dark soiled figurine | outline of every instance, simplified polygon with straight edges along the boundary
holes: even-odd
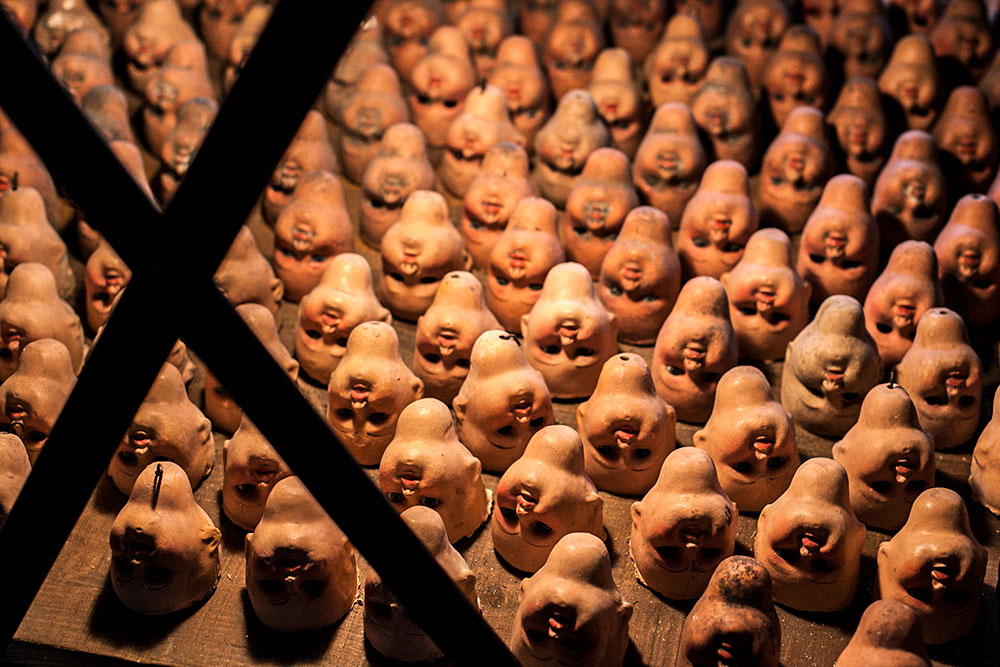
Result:
[[[470,0],[466,8],[457,19],[453,21],[465,37],[471,48],[477,76],[480,80],[489,76],[495,68],[497,59],[497,51],[501,41],[513,32],[512,11],[504,0]],[[464,3],[456,1],[448,3],[450,8]]]
[[[944,291],[945,303],[955,310],[973,327],[990,326],[1000,317],[1000,225],[997,204],[982,194],[971,194],[961,198],[955,206],[947,223],[934,241],[934,249],[937,256],[939,278]]]
[[[107,322],[118,295],[131,280],[132,272],[102,236],[97,247],[87,260],[83,278],[85,294],[86,319],[91,331],[96,332]]]
[[[222,508],[227,518],[244,530],[253,531],[262,517],[269,494],[276,484],[293,473],[263,435],[250,420],[244,416],[232,438],[224,442],[224,474],[222,488]]]
[[[892,37],[882,2],[878,0],[842,0],[837,3],[839,12],[832,25],[827,50],[827,59],[834,61],[845,79],[856,77],[876,77],[884,67],[892,42]]]
[[[878,600],[869,605],[862,616],[850,642],[837,659],[836,667],[931,667],[918,615],[906,605],[895,600]]]
[[[692,16],[678,13],[670,19],[660,41],[645,60],[644,70],[652,104],[656,108],[667,102],[689,103],[702,84],[709,64],[710,55],[704,40],[700,24]]]
[[[711,160],[731,159],[739,162],[748,169],[755,167],[761,148],[759,134],[760,121],[746,66],[737,58],[729,56],[719,56],[712,61],[705,75],[704,83],[694,95],[690,104],[692,114],[700,130],[708,136],[710,143],[706,146]]]
[[[875,181],[870,208],[879,227],[880,244],[883,249],[891,249],[907,238],[932,243],[945,222],[947,215],[947,186],[937,158],[937,148],[932,136],[922,130],[909,130],[898,137],[888,161]]]

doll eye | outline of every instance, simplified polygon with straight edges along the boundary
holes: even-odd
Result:
[[[434,353],[426,353],[422,355],[427,362],[433,364],[438,364],[441,360],[441,355]]]
[[[973,406],[975,402],[975,398],[971,395],[962,395],[958,400],[959,405],[962,407],[969,407]]]
[[[536,520],[530,524],[531,529],[535,532],[541,535],[550,535],[553,531],[552,527],[545,523],[541,521]]]
[[[392,503],[399,503],[403,502],[404,498],[402,494],[403,493],[391,491],[386,493],[387,499]]]
[[[558,354],[561,350],[560,346],[556,344],[549,344],[542,347],[542,351],[548,354],[553,355]]]
[[[716,548],[712,547],[708,547],[701,549],[701,554],[704,560],[712,561],[718,558],[721,554],[721,549]]]
[[[236,492],[241,495],[249,495],[253,494],[257,487],[254,484],[246,483],[243,484],[239,484],[234,487]]]
[[[389,419],[390,415],[386,412],[372,412],[368,417],[368,422],[374,425],[380,425],[386,423]]]
[[[393,279],[399,282],[404,282],[404,278],[402,274],[398,272],[392,272],[388,275]]]
[[[825,397],[824,393],[821,390],[808,385],[804,385],[807,390],[816,397],[823,398]]]
[[[445,100],[444,99],[443,104],[446,108],[454,108],[458,105],[458,101],[456,100]]]
[[[623,294],[623,290],[621,286],[617,284],[608,284],[608,291],[614,296],[620,296]]]
[[[740,313],[746,316],[753,316],[757,314],[757,308],[752,305],[746,305],[744,306],[738,306],[737,308]]]
[[[500,276],[496,276],[496,280],[499,285],[504,286],[508,285],[510,283],[509,279]]]
[[[834,565],[827,560],[822,558],[818,558],[811,561],[811,568],[817,571],[822,572],[832,572],[836,569],[835,565]]]
[[[921,491],[926,487],[926,483],[922,480],[912,480],[905,485],[905,490],[909,492],[917,492]]]
[[[771,177],[771,183],[776,186],[780,186],[784,183],[784,179],[779,177]]]
[[[891,489],[893,485],[889,482],[884,480],[880,480],[871,483],[870,486],[875,492],[882,494],[887,494]]]
[[[671,365],[666,365],[666,371],[672,375],[679,376],[684,374],[684,370],[679,367]]]
[[[717,383],[721,378],[721,374],[712,372],[704,372],[702,375],[703,380],[709,383]]]
[[[533,291],[541,291],[543,287],[543,283],[532,283],[530,284],[529,285],[529,289]]]
[[[308,598],[315,599],[321,595],[325,588],[325,583],[321,580],[308,580],[301,583],[301,589]]]
[[[504,519],[511,523],[517,523],[517,516],[516,511],[512,508],[500,507],[500,513]]]
[[[528,425],[532,428],[538,428],[542,425],[544,421],[544,417],[537,417],[530,420]]]
[[[891,326],[884,323],[878,322],[876,324],[876,328],[880,333],[885,334],[889,334],[892,330]]]
[[[722,251],[726,253],[734,253],[743,250],[743,246],[735,242],[728,242],[722,246]]]
[[[773,312],[770,317],[772,323],[782,322],[786,322],[790,320],[790,316],[783,312]]]
[[[336,411],[336,416],[340,419],[344,420],[348,420],[353,418],[353,413],[351,409],[345,408],[341,408]]]
[[[432,509],[436,508],[441,505],[441,500],[437,498],[424,496],[421,500],[421,504],[427,507]]]
[[[767,460],[766,467],[773,469],[777,469],[782,467],[786,464],[787,460],[785,457],[772,457]]]
[[[752,472],[753,468],[752,464],[748,461],[740,461],[732,466],[735,471],[743,474],[747,474]]]
[[[459,368],[467,369],[471,368],[471,360],[464,358],[456,360],[456,366],[461,367]]]
[[[693,237],[692,240],[692,244],[700,248],[705,248],[710,245],[710,241],[708,238],[700,237]]]
[[[773,99],[778,102],[782,102],[785,100],[785,96],[783,93],[777,92],[773,94]]]
[[[422,104],[427,105],[425,104],[430,104],[431,100],[432,99],[428,96],[424,94],[418,94],[417,97],[419,103]]]
[[[603,445],[596,448],[598,452],[603,458],[611,460],[617,459],[618,449],[610,445]]]
[[[649,448],[638,448],[633,453],[633,457],[636,459],[643,460],[648,458],[651,456],[652,452]]]
[[[822,264],[825,260],[825,256],[818,254],[809,254],[809,258],[811,262],[818,264]]]
[[[854,403],[860,400],[861,397],[859,393],[853,392],[846,392],[841,395],[842,403],[847,404]]]
[[[134,465],[137,461],[137,457],[134,452],[125,450],[121,450],[118,454],[119,459],[126,465]]]
[[[647,302],[654,302],[658,300],[656,295],[651,293],[647,294],[642,297],[642,301]]]
[[[308,329],[310,330],[305,330],[305,335],[311,339],[317,340],[321,338],[321,332],[316,330]]]
[[[745,48],[750,48],[752,43],[750,39],[745,37],[740,40],[741,45]]]
[[[860,267],[862,265],[860,261],[854,260],[845,260],[841,262],[842,268],[847,269],[852,269]]]
[[[979,278],[972,281],[972,286],[977,289],[987,289],[991,287],[993,283],[989,280],[984,278]]]
[[[430,284],[438,282],[438,278],[434,276],[425,276],[420,278],[419,282],[422,284]]]
[[[311,260],[316,263],[321,263],[326,261],[330,256],[319,254],[312,254],[310,257]]]
[[[592,356],[596,354],[596,350],[592,348],[584,347],[578,347],[576,351],[578,356]]]
[[[171,577],[171,571],[165,568],[153,565],[154,566],[148,566],[145,570],[145,576],[147,580],[153,583],[162,583],[168,581]]]

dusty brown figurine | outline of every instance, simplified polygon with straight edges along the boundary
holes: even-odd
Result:
[[[144,0],[138,10],[138,17],[120,33],[114,24],[110,24],[112,34],[116,37],[123,32],[122,49],[126,58],[126,71],[129,84],[133,90],[141,94],[146,90],[146,85],[155,74],[173,46],[181,42],[198,42],[195,31],[183,18],[176,0]]]
[[[641,63],[654,48],[664,29],[668,12],[667,3],[662,0],[645,0],[638,2],[630,2],[626,0],[611,0],[608,18],[612,43],[617,47],[625,49],[634,62]]]
[[[934,248],[938,263],[938,274],[947,304],[962,315],[968,324],[975,327],[992,325],[1000,316],[1000,219],[996,204],[986,196],[972,193],[961,198],[953,208],[950,219],[934,241]]]
[[[474,68],[470,58],[468,47],[461,33],[457,28],[445,25],[434,31],[427,43],[427,52],[415,65],[410,76],[411,91],[407,98],[412,120],[424,132],[429,146],[440,147],[446,144],[448,127],[462,113],[464,100],[476,82]]]
[[[224,60],[228,54],[228,49],[240,27],[244,17],[252,5],[252,0],[208,0],[201,4],[198,14],[198,25],[208,51],[215,59]]]
[[[40,14],[34,27],[33,36],[35,41],[44,54],[50,57],[58,53],[67,37],[72,33],[79,30],[94,30],[101,34],[104,44],[110,46],[110,36],[108,29],[91,9],[85,0],[59,0],[55,2],[49,2],[44,12]]]
[[[244,530],[253,531],[262,517],[267,499],[275,484],[293,473],[263,435],[249,419],[243,416],[231,439],[225,441],[223,450],[224,472],[222,487],[222,508],[227,518]]]
[[[146,144],[153,153],[159,153],[169,134],[177,127],[180,108],[190,100],[202,98],[212,99],[214,93],[209,77],[207,58],[203,44],[196,41],[182,41],[171,47],[162,64],[149,78],[143,90],[145,100],[142,112],[143,133]]]
[[[980,503],[995,515],[1000,515],[1000,455],[998,431],[1000,421],[1000,390],[994,396],[992,418],[983,430],[978,439],[972,455],[971,468],[969,479],[973,499]]]
[[[467,8],[454,23],[464,36],[472,51],[477,77],[481,79],[489,77],[496,66],[498,48],[502,40],[513,32],[512,12],[504,0],[469,0]],[[452,6],[464,3],[457,1],[447,3]]]
[[[273,225],[283,209],[289,204],[300,181],[303,177],[316,171],[338,172],[338,165],[334,149],[329,140],[325,120],[319,112],[313,109],[309,111],[294,138],[274,171],[262,198],[262,211],[267,222]]]
[[[166,135],[160,148],[161,169],[157,180],[162,202],[169,202],[173,197],[203,141],[217,113],[218,105],[213,99],[197,97],[187,101],[178,108],[176,126]]]
[[[351,90],[351,94],[341,101],[339,120],[341,131],[337,142],[338,156],[346,177],[355,182],[360,182],[367,166],[379,151],[382,139],[387,129],[397,123],[403,123],[409,121],[409,113],[402,95],[402,89],[396,73],[388,64],[376,63],[365,69]]]
[[[686,14],[677,14],[670,19],[660,41],[646,59],[644,69],[652,105],[657,108],[666,102],[676,102],[689,105],[694,95],[702,85],[710,58],[709,52],[704,40],[702,30],[696,19]]]
[[[940,151],[941,165],[948,181],[949,192],[954,196],[968,192],[986,192],[997,173],[998,137],[990,118],[988,101],[981,90],[972,86],[960,86],[951,92],[932,133]]]
[[[1,433],[0,438],[0,528],[4,524],[31,470],[31,466],[24,445],[16,435],[9,433]]]
[[[937,61],[929,40],[925,35],[916,34],[902,37],[895,45],[889,60],[878,79],[879,88],[882,93],[896,102],[904,114],[907,125],[910,129],[929,130],[937,119],[940,90]]]
[[[393,66],[403,79],[409,78],[417,62],[427,53],[429,40],[437,28],[446,22],[444,7],[440,0],[384,0],[374,7],[372,12],[378,19],[378,25],[384,30],[384,40]]]
[[[627,50],[620,48],[609,48],[601,52],[593,66],[593,75],[589,87],[599,113],[609,128],[612,145],[629,157],[633,157],[641,139],[644,119],[641,87],[632,77],[632,62]]]
[[[679,221],[688,202],[694,195],[706,163],[706,153],[700,141],[694,119],[689,108],[683,104],[670,102],[660,106],[654,114],[648,130],[637,151],[632,169],[632,177],[636,187],[645,202],[665,212],[671,221]]]
[[[114,78],[111,68],[111,56],[108,45],[106,31],[92,28],[81,28],[66,35],[58,56],[54,58],[51,65],[52,73],[66,88],[78,104],[89,91],[98,86],[114,84]]]
[[[827,119],[834,130],[834,134],[842,156],[842,163],[848,172],[861,178],[871,188],[886,159],[888,132],[887,122],[880,104],[879,91],[874,80],[866,77],[850,78],[844,85]]]
[[[582,0],[559,0],[554,21],[540,49],[554,98],[561,99],[568,91],[588,87],[594,72],[594,64],[598,54],[604,48],[604,33],[593,4]]]
[[[759,135],[760,119],[756,109],[756,100],[752,92],[746,66],[738,59],[728,55],[713,59],[706,73],[704,83],[695,94],[690,103],[691,111],[697,125],[710,139],[706,146],[710,160],[733,159],[749,169],[755,167],[761,148]]]
[[[725,44],[727,53],[740,59],[744,64],[750,77],[751,86],[757,91],[761,90],[763,76],[772,57],[777,49],[780,38],[791,22],[791,18],[788,6],[780,0],[740,0],[730,17],[726,31]]]
[[[672,4],[676,14],[687,14],[696,19],[703,28],[707,42],[714,42],[720,38],[725,27],[729,5],[721,0],[710,0],[706,2],[696,2],[692,0],[673,0]]]
[[[273,5],[261,3],[253,3],[245,14],[235,33],[224,58],[225,66],[223,70],[222,87],[223,92],[227,93],[235,83],[249,54],[253,49],[270,17]],[[386,62],[387,56],[380,45],[370,50],[379,53],[378,57],[364,63],[366,67],[369,62]],[[345,61],[352,62],[356,60],[346,53],[335,69],[334,81],[342,71],[341,63]],[[363,25],[358,31],[365,30]],[[350,81],[356,80],[357,74]],[[356,42],[352,39],[352,46]],[[373,42],[368,42],[374,46]],[[352,50],[350,46],[348,51]]]
[[[792,109],[804,105],[821,109],[825,107],[829,84],[820,44],[814,32],[802,25],[793,25],[783,34],[776,50],[770,59],[763,75],[762,85],[768,99],[770,111],[776,125],[783,128]]]
[[[215,284],[234,305],[246,303],[257,303],[267,308],[273,315],[277,315],[280,304],[284,295],[284,284],[275,274],[270,262],[265,258],[256,245],[253,234],[245,224],[240,230],[214,276]]]
[[[937,158],[937,149],[932,136],[921,130],[911,130],[899,135],[888,161],[875,182],[871,204],[871,210],[879,227],[880,244],[884,249],[893,248],[907,238],[932,242],[946,221],[947,211],[946,183]]]
[[[936,57],[948,67],[955,67],[963,75],[975,81],[981,77],[990,61],[994,46],[989,26],[988,10],[983,0],[953,0],[944,4],[942,13],[930,34],[930,38]]]
[[[11,271],[21,263],[32,262],[43,264],[56,280],[60,297],[69,298],[76,285],[76,279],[70,265],[66,246],[47,218],[45,204],[40,193],[32,187],[14,186],[0,196],[0,259],[5,275],[0,282],[0,288],[5,284]]]
[[[506,105],[514,125],[524,136],[528,146],[533,146],[535,135],[549,118],[550,110],[548,82],[539,65],[533,42],[523,35],[511,35],[503,40],[499,46],[496,58],[496,65],[488,80],[489,84],[496,86],[504,93]]]
[[[98,131],[108,139],[114,151],[114,141],[123,140],[131,144],[135,145],[137,141],[134,131],[130,123],[130,116],[126,95],[121,89],[113,85],[95,87],[83,97],[80,103],[81,108]],[[0,134],[0,143],[2,143],[2,134]],[[145,179],[145,170],[142,175]]]
[[[856,77],[877,77],[885,65],[892,42],[892,38],[883,3],[878,0],[838,0],[837,5],[838,13],[831,27],[829,42],[827,46],[827,60],[834,62],[847,80]]]
[[[801,9],[805,25],[812,29],[825,49],[828,45],[834,23],[839,13],[838,0],[802,0]]]
[[[836,667],[932,667],[925,645],[919,617],[917,613],[901,602],[894,600],[877,600],[866,609],[850,642],[837,659]]]

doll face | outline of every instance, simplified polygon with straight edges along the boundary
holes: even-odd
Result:
[[[386,130],[394,124],[408,121],[408,114],[400,93],[395,75],[387,65],[378,64],[371,67],[377,73],[369,76],[371,82],[362,89],[357,90],[346,102],[341,113],[341,133],[338,146],[340,156],[346,174],[355,181],[361,180],[367,166],[380,151],[380,143]]]
[[[665,211],[672,220],[679,220],[685,204],[695,192],[698,180],[705,167],[705,153],[698,138],[690,113],[684,106],[672,102],[669,107],[660,107],[661,111],[655,116],[647,133],[637,151],[632,169],[633,181],[648,203]]]
[[[931,241],[944,221],[945,195],[945,185],[940,171],[933,166],[911,160],[889,163],[876,186],[876,197],[881,194],[884,208],[876,211],[876,216],[888,215],[897,220],[910,238]]]
[[[293,194],[301,181],[312,172],[324,170],[332,173],[338,171],[335,155],[327,139],[325,122],[319,112],[311,110],[304,121],[296,137],[286,151],[273,173],[265,192],[263,201],[265,217],[268,221],[276,221],[279,214],[290,203]]]
[[[807,52],[787,51],[777,51],[772,58],[763,82],[768,98],[772,114],[777,124],[782,125],[790,112],[796,107],[805,105],[823,109],[826,99],[826,77],[822,62],[818,56]]]
[[[471,63],[439,53],[431,53],[421,60],[414,69],[411,80],[413,92],[407,97],[414,123],[422,129],[427,137],[428,144],[432,146],[441,146],[445,144],[448,128],[461,112],[466,95],[475,83]]]
[[[490,254],[511,217],[519,201],[533,192],[527,178],[528,166],[527,157],[523,150],[509,144],[494,147],[467,191],[464,202],[464,210],[460,229],[467,247],[477,266],[484,266],[488,263]]]
[[[688,103],[702,84],[709,59],[708,52],[703,42],[693,39],[681,39],[665,40],[654,50],[648,76],[648,83],[653,101],[658,105],[669,101]]]
[[[308,200],[296,200],[281,213],[275,226],[275,245],[274,258],[275,272],[285,285],[289,299],[299,299],[319,282],[319,278],[334,256],[353,249],[351,222],[343,208]]]
[[[104,58],[87,53],[68,53],[60,56],[53,62],[52,67],[53,74],[59,79],[78,103],[87,92],[98,86],[113,84],[109,63]]]
[[[806,24],[814,30],[820,39],[821,43],[825,45],[831,34],[835,22],[840,13],[839,0],[802,0],[802,13]]]
[[[249,0],[209,0],[202,5],[199,15],[199,22],[202,35],[211,54],[217,58],[224,59],[228,54],[229,46],[238,31],[243,19],[251,4]]]
[[[512,30],[506,8],[502,3],[497,6],[481,6],[471,7],[454,23],[462,33],[468,43],[472,52],[478,78],[488,77],[495,68],[498,48],[501,42]]]
[[[511,312],[504,318],[508,329],[512,326],[519,328],[520,316],[528,313],[540,297],[545,278],[551,268],[565,259],[562,248],[553,234],[525,231],[518,233],[503,234],[492,252],[487,280],[487,297],[492,309],[499,309],[497,305]]]
[[[939,93],[939,88],[933,53],[926,39],[914,36],[901,39],[897,44],[891,59],[880,76],[878,82],[880,91],[894,99],[902,108],[905,113],[909,129],[930,129],[937,117],[938,113],[935,107]]]
[[[569,90],[587,87],[593,74],[594,63],[604,44],[601,30],[592,19],[582,17],[578,19],[557,22],[548,36],[542,56],[554,94],[557,99]]]
[[[987,66],[993,46],[989,31],[984,22],[985,15],[981,4],[968,2],[959,4],[946,11],[930,35],[936,55],[940,58],[952,58],[964,67],[975,79],[979,78]]]
[[[741,3],[734,12],[726,37],[726,51],[743,62],[751,79],[751,85],[758,89],[761,84],[762,75],[777,48],[781,36],[789,24],[788,9],[780,2],[759,2]]]
[[[994,163],[997,150],[996,134],[990,130],[983,117],[971,116],[952,116],[946,124],[943,117],[941,126],[936,129],[935,135],[939,147],[942,152],[956,161],[961,169],[967,173],[970,181],[985,190],[995,172]]]
[[[908,32],[919,34],[927,34],[933,29],[939,18],[943,4],[938,0],[889,0],[890,12],[897,11],[903,14]]]
[[[101,41],[106,44],[110,38],[105,27],[91,10],[86,2],[79,0],[64,0],[60,2],[50,3],[45,12],[39,17],[32,35],[44,54],[51,56],[57,54],[63,45],[67,36],[76,31],[84,29],[93,29],[100,33]]]
[[[86,313],[89,326],[95,331],[106,322],[118,295],[131,278],[131,272],[107,244],[101,244],[88,260],[84,277],[84,284],[86,295]]]
[[[245,530],[254,530],[262,515],[265,503],[274,485],[279,481],[291,475],[291,471],[262,435],[248,420],[244,419],[239,428],[230,440],[225,443],[225,468],[222,493],[223,508],[228,518]]]
[[[526,138],[530,144],[537,132],[548,119],[547,84],[536,60],[532,43],[522,36],[513,36],[504,40],[502,48],[498,52],[496,66],[489,78],[489,84],[496,86],[504,93],[506,105],[514,125]]]
[[[874,227],[869,220],[867,225],[857,218],[867,218],[864,213],[853,215],[847,211],[830,207],[819,207],[811,217],[801,237],[798,265],[799,272],[814,285],[814,301],[819,301],[831,294],[848,294],[860,300],[864,298],[873,276],[877,258],[877,244],[874,237]]]
[[[725,149],[727,145],[741,143],[751,133],[754,114],[752,101],[748,93],[733,86],[707,81],[692,100],[691,110],[697,125],[711,137],[717,158],[741,159],[729,154]]]
[[[830,39],[830,47],[837,50],[843,59],[844,76],[848,79],[855,76],[876,77],[884,67],[891,43],[887,34],[887,27],[881,14],[862,11],[844,11],[833,24]]]
[[[417,1],[387,3],[383,19],[386,45],[393,65],[403,77],[408,76],[420,59],[426,54],[428,39],[440,23],[442,18],[434,13],[429,4]]]
[[[609,21],[613,45],[626,49],[633,60],[637,62],[642,62],[655,45],[663,31],[666,21],[666,3],[655,0],[643,0],[639,2],[629,2],[625,0],[615,0],[610,3],[610,12]]]
[[[865,106],[845,106],[838,107],[836,112],[831,113],[829,120],[833,124],[838,142],[849,158],[865,163],[877,160],[886,140],[886,131],[885,118],[878,107],[872,108]]]
[[[964,197],[957,203],[950,219],[935,241],[935,252],[938,258],[940,279],[948,302],[954,304],[970,325],[978,326],[991,323],[996,317],[995,303],[1000,302],[1000,291],[997,286],[996,272],[1000,262],[1000,248],[994,227],[997,216],[992,202],[982,195],[977,194]]]
[[[601,116],[609,128],[612,144],[627,154],[633,154],[641,138],[640,133],[642,128],[640,120],[641,101],[638,87],[630,80],[620,80],[603,78],[599,80],[595,78],[589,88]]]
[[[721,192],[703,186],[688,204],[682,219],[678,240],[678,249],[692,274],[718,277],[737,264],[742,256],[747,242],[757,226],[757,214],[748,196],[739,192]]]
[[[581,172],[588,156],[607,141],[608,134],[598,116],[590,93],[575,93],[562,98],[556,114],[536,136],[536,152],[539,158],[549,169],[570,176],[576,176]]]
[[[720,34],[724,28],[726,15],[726,9],[722,0],[674,0],[673,3],[676,14],[686,14],[696,18],[702,27],[707,38],[712,38]]]
[[[820,199],[823,186],[829,175],[830,166],[828,153],[819,143],[801,135],[785,134],[777,137],[765,155],[761,171],[760,194],[763,205],[773,210],[776,217],[783,221],[787,230],[793,231],[806,220]]]

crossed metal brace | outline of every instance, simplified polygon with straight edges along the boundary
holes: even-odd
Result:
[[[0,61],[6,64],[0,86],[0,105],[31,143],[57,182],[130,267],[134,274],[86,364],[0,535],[0,589],[5,593],[0,615],[0,653],[6,649],[176,339],[181,337],[205,362],[411,614],[454,663],[517,665],[509,651],[359,468],[320,415],[316,413],[214,285],[212,277],[284,151],[367,10],[367,1],[281,0],[170,205],[163,212],[137,186],[34,49],[6,15],[0,18]]]

